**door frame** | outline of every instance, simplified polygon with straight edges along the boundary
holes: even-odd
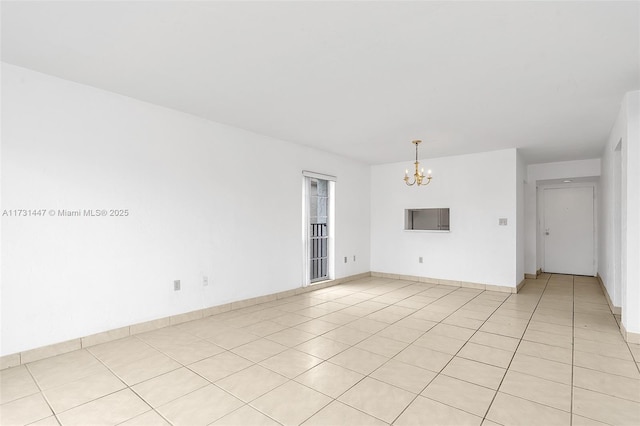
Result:
[[[302,173],[302,282],[302,287],[316,284],[324,281],[317,281],[311,282],[310,275],[310,269],[311,265],[310,258],[309,235],[309,225],[310,199],[309,195],[310,183],[310,179],[321,179],[329,182],[328,189],[328,216],[327,220],[328,228],[328,240],[327,255],[328,269],[327,280],[335,279],[335,186],[337,178],[335,176],[303,170]]]
[[[548,189],[589,188],[593,189],[593,223],[592,227],[593,237],[593,263],[592,276],[596,276],[598,269],[598,225],[598,210],[597,206],[598,198],[598,186],[597,182],[589,182],[579,182],[552,184],[543,184],[537,185],[537,204],[538,208],[537,215],[537,237],[540,244],[541,262],[540,261],[542,272],[546,271],[545,235],[544,234],[545,227],[544,218],[545,218],[544,191]]]

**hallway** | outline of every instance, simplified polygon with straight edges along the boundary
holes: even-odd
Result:
[[[1,371],[1,425],[81,425],[114,424],[139,425],[300,425],[419,425],[440,424],[463,425],[599,425],[631,425],[640,423],[640,345],[628,345],[622,338],[615,319],[595,278],[544,274],[527,282],[519,294],[503,293],[371,277],[142,334]]]

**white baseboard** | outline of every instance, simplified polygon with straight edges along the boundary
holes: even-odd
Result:
[[[600,275],[598,274],[597,273],[596,277],[601,288],[605,296],[607,302],[613,314],[617,315],[621,315],[621,307],[618,307],[614,305],[604,284]]]
[[[500,286],[496,285],[481,283],[441,279],[430,277],[407,275],[371,271],[371,276],[392,279],[404,280],[418,282],[433,284],[444,285],[459,287],[478,289],[490,291],[512,293],[516,293],[524,284],[524,279],[519,283],[517,287]]]

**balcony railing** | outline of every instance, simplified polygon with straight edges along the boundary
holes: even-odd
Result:
[[[315,282],[327,279],[328,277],[328,240],[327,223],[314,223],[310,225],[310,281]]]

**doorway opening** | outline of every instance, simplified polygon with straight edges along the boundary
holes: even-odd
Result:
[[[305,172],[304,183],[304,252],[305,275],[303,282],[306,285],[328,280],[333,278],[333,238],[334,194],[335,179],[329,176]]]

